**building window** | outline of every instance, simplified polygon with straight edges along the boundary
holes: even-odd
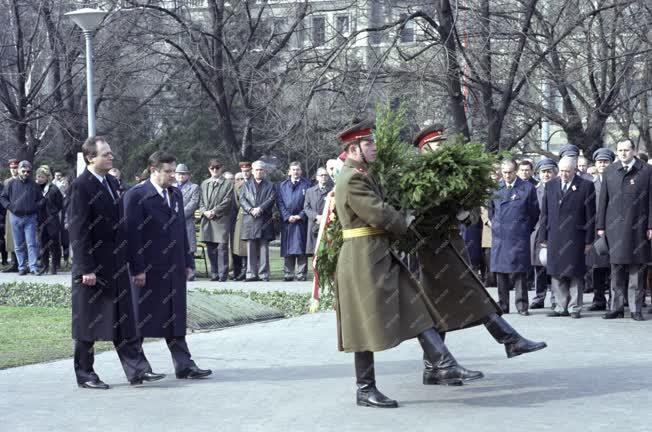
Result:
[[[338,43],[343,42],[345,38],[349,36],[350,32],[349,23],[349,15],[340,15],[336,17],[336,28]]]
[[[292,36],[292,48],[300,49],[304,47],[306,37],[306,33],[305,24],[301,21],[297,27],[296,27],[293,35]]]
[[[312,37],[312,42],[313,46],[320,46],[324,44],[326,39],[325,28],[325,17],[312,17],[312,27],[311,31]]]
[[[400,32],[400,43],[411,43],[415,42],[415,24],[413,20],[409,20],[405,25]],[[401,20],[405,20],[408,16],[407,14],[401,14],[400,17]]]

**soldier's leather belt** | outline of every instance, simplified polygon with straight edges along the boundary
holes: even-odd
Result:
[[[385,230],[379,228],[369,227],[360,227],[362,228],[343,229],[343,239],[347,239],[360,237],[380,235],[386,234]]]

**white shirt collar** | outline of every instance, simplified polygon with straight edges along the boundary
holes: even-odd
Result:
[[[622,166],[627,168],[628,172],[632,168],[636,161],[636,159],[634,158],[627,164],[622,163]]]
[[[571,185],[575,177],[575,174],[574,176],[570,178],[567,182],[564,182],[562,179],[562,186],[566,184]]]
[[[163,192],[163,188],[151,181],[151,179],[150,178],[150,183],[154,186],[158,193],[161,197],[164,197]]]
[[[105,177],[106,176],[102,176],[95,172],[91,167],[87,167],[88,171],[96,177],[100,182],[101,183],[104,181]]]

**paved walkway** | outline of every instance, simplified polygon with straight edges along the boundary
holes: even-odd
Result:
[[[420,349],[415,341],[408,341],[397,348],[376,355],[379,388],[402,403],[398,410],[379,410],[354,406],[353,355],[336,352],[335,314],[324,313],[188,336],[189,345],[199,365],[214,370],[212,378],[197,382],[178,380],[170,376],[160,382],[137,387],[128,386],[114,352],[98,354],[95,367],[100,376],[115,387],[108,391],[81,390],[75,386],[71,359],[0,371],[0,429],[7,431],[174,431],[348,431],[435,431],[439,432],[546,431],[614,431],[642,432],[652,430],[652,356],[650,348],[652,321],[636,322],[629,319],[606,321],[591,313],[581,320],[543,317],[547,311],[537,311],[529,317],[508,314],[507,319],[527,337],[547,340],[549,349],[508,360],[501,346],[497,345],[481,326],[450,334],[446,342],[464,366],[482,370],[487,378],[461,387],[423,386],[420,382]],[[146,343],[145,350],[155,371],[171,374],[174,370],[163,342]]]

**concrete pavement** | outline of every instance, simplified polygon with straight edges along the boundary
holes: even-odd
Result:
[[[583,319],[549,318],[541,310],[528,317],[507,314],[507,319],[528,338],[548,341],[548,349],[508,360],[502,347],[494,342],[482,326],[449,334],[446,343],[464,366],[484,371],[486,378],[461,387],[422,386],[421,381],[420,349],[416,341],[408,341],[397,348],[376,355],[378,387],[388,395],[399,400],[401,407],[395,411],[356,407],[352,355],[336,352],[335,313],[323,313],[190,335],[187,341],[200,367],[213,368],[213,377],[197,382],[175,380],[168,352],[162,342],[147,343],[145,349],[155,371],[171,374],[164,381],[136,387],[127,384],[114,351],[97,355],[96,372],[114,387],[108,391],[81,390],[75,386],[71,359],[0,371],[0,417],[2,430],[13,431],[161,431],[178,430],[201,431],[441,431],[611,431],[615,429],[639,432],[651,430],[652,360],[649,344],[652,321],[635,322],[630,319],[604,321],[595,313],[587,313]]]

